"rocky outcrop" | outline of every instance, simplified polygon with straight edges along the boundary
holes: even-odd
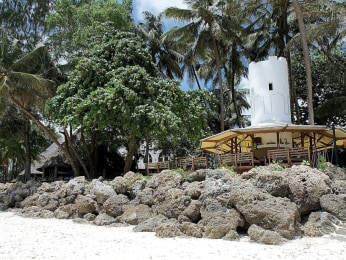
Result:
[[[76,207],[79,214],[83,215],[89,213],[93,213],[97,211],[98,211],[98,206],[95,200],[92,198],[88,196],[80,195],[78,195],[75,200]]]
[[[341,224],[341,223],[337,218],[330,214],[326,212],[312,212],[309,216],[308,220],[303,227],[303,229],[304,235],[309,236],[322,236],[333,232],[337,230],[336,226]]]
[[[328,194],[321,197],[320,202],[322,209],[327,212],[335,216],[341,220],[346,221],[346,194]]]
[[[317,169],[306,166],[293,166],[292,168],[288,168],[284,170],[284,174],[286,174],[288,178],[289,191],[288,198],[298,206],[298,209],[301,214],[307,214],[312,211],[321,210],[320,202],[320,198],[324,195],[331,193],[331,181],[329,177],[325,174]]]
[[[263,228],[278,232],[280,235],[288,239],[292,239],[295,234],[295,223],[300,220],[300,215],[297,206],[288,199],[287,198],[275,197],[265,192],[261,189],[259,189],[248,183],[242,183],[237,187],[232,189],[229,194],[230,204],[240,212],[249,225],[255,224]]]
[[[128,197],[122,194],[118,194],[120,195],[115,195],[106,200],[104,204],[103,205],[105,212],[109,215],[113,217],[117,217],[123,214],[124,212],[124,206],[128,204],[129,204],[130,201]]]
[[[248,230],[248,233],[251,239],[252,240],[261,243],[266,244],[277,245],[287,241],[287,240],[274,231],[264,229],[254,224],[253,226],[252,224]]]
[[[341,220],[346,220],[346,192],[344,174],[339,168],[330,166],[324,172],[305,166],[295,166],[291,168],[283,168],[278,165],[270,165],[266,167],[257,167],[241,175],[226,169],[205,169],[182,175],[173,170],[166,170],[149,178],[132,172],[109,181],[102,178],[89,182],[83,177],[78,177],[66,182],[40,183],[32,181],[24,184],[20,182],[0,184],[0,210],[15,208],[20,213],[30,217],[55,218],[64,219],[71,218],[80,223],[92,223],[96,225],[134,225],[135,232],[154,232],[161,237],[190,236],[198,238],[203,237],[213,239],[238,240],[245,230],[253,241],[269,244],[279,244],[293,238],[296,234],[312,236],[323,235],[335,231]]]

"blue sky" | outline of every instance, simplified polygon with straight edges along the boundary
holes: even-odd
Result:
[[[148,11],[156,15],[157,15],[166,9],[166,8],[174,6],[174,7],[183,8],[188,7],[186,6],[188,5],[184,4],[184,0],[174,0],[170,1],[164,0],[133,0],[133,17],[135,21],[139,21],[143,20],[143,15],[141,14],[145,11]],[[188,86],[187,82],[183,81],[181,84],[181,89],[186,90],[192,89]],[[240,82],[240,87],[247,87],[248,85],[248,80],[244,78],[243,78],[241,84]],[[171,21],[164,21],[166,26],[168,25],[168,27],[174,25],[174,21],[169,20]]]
[[[138,20],[142,20],[143,17],[142,14],[144,11],[148,11],[156,15],[158,14],[167,8],[170,7],[175,6],[173,7],[183,8],[187,6],[183,3],[185,1],[183,0],[175,0],[171,1],[163,0],[133,0],[133,16],[136,21]]]

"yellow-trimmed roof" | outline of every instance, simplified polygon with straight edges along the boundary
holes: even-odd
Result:
[[[304,133],[304,146],[310,146],[310,138],[312,134],[315,141],[314,147],[319,150],[328,149],[333,147],[333,130],[328,129],[324,126],[318,125],[286,125],[272,125],[248,127],[247,128],[231,129],[215,135],[205,138],[200,141],[200,149],[213,153],[220,154],[226,153],[231,151],[232,141],[236,140],[237,143],[246,143],[242,147],[243,151],[250,150],[249,144],[251,144],[251,135],[266,133],[292,132],[292,138],[301,140],[302,133]],[[336,142],[337,146],[343,146],[346,141],[346,131],[340,127],[335,129]]]

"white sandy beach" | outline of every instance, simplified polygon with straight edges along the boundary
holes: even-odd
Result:
[[[48,219],[35,219],[20,217],[11,212],[0,212],[0,259],[40,259],[119,259],[123,260],[128,259],[175,259],[179,260],[190,259],[208,260],[217,259],[280,259],[284,260],[291,259],[326,259],[331,260],[346,259],[346,242],[345,237],[334,234],[317,238],[301,238],[293,240],[279,246],[264,245],[250,242],[246,236],[239,241],[231,241],[189,238],[157,238],[154,233],[137,233],[132,231],[132,227],[109,227],[75,223],[70,220]]]

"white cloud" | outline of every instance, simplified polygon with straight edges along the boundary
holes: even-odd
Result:
[[[134,0],[133,3],[133,14],[135,19],[141,20],[143,19],[143,15],[141,14],[145,11],[148,11],[156,15],[165,10],[166,8],[171,7],[185,8],[187,4],[183,4],[184,0],[176,0],[172,1],[162,0]]]

